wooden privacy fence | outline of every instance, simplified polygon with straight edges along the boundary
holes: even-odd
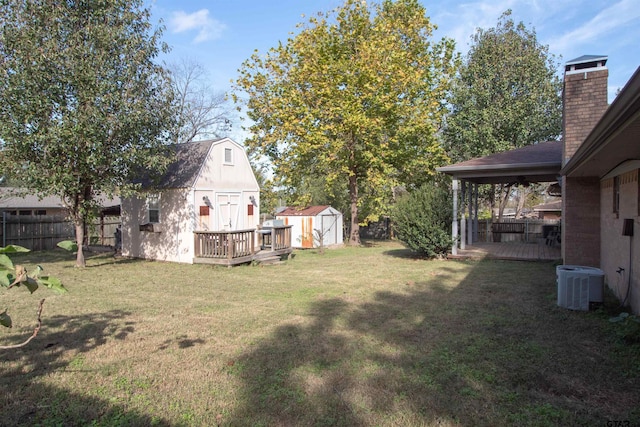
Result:
[[[65,240],[75,240],[75,229],[73,223],[61,216],[36,216],[2,215],[2,225],[0,229],[0,237],[2,246],[13,244],[22,246],[32,250],[46,250],[55,248],[58,242]],[[120,217],[104,217],[98,218],[86,227],[86,242],[91,245],[98,245],[113,246],[115,242],[115,231],[120,223]]]

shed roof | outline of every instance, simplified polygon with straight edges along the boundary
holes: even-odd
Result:
[[[300,209],[292,207],[287,207],[280,212],[275,215],[280,216],[315,216],[321,213],[331,207],[328,205],[320,205],[316,206],[312,206]]]
[[[540,182],[553,182],[557,180],[562,164],[562,141],[549,141],[473,159],[447,166],[437,168],[437,170],[458,179],[462,179],[481,184],[505,183]]]
[[[210,140],[171,145],[170,149],[174,158],[173,162],[169,165],[164,175],[155,180],[148,176],[139,179],[144,188],[159,188],[159,189],[192,187],[195,183],[201,169],[212,146],[223,139]]]

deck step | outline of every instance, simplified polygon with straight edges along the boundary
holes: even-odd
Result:
[[[272,265],[283,264],[286,262],[282,261],[281,257],[276,255],[277,256],[272,256],[256,258],[255,261],[256,262],[261,265]]]

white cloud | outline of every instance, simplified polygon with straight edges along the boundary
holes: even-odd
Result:
[[[637,4],[637,0],[622,0],[601,11],[589,21],[552,42],[554,49],[558,51],[562,51],[567,50],[569,46],[579,45],[588,43],[598,39],[605,35],[620,29],[620,27],[640,18],[640,9]]]
[[[496,0],[494,1],[485,1],[465,2],[452,6],[450,2],[443,1],[436,8],[434,3],[431,8],[427,5],[427,12],[435,12],[432,21],[438,25],[440,35],[444,35],[455,40],[458,51],[466,52],[471,42],[471,36],[475,33],[478,28],[489,28],[495,26],[500,15],[508,9],[513,8],[516,0]]]
[[[193,42],[197,43],[220,38],[222,33],[226,29],[226,25],[215,19],[209,16],[209,10],[205,9],[189,14],[183,11],[174,11],[169,22],[169,29],[174,33],[182,33],[197,30],[198,32]]]

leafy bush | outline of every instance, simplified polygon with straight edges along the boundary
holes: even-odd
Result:
[[[8,289],[20,287],[25,287],[32,295],[41,285],[60,293],[66,293],[66,289],[58,278],[42,274],[43,268],[38,264],[32,273],[28,273],[26,268],[22,265],[18,264],[14,264],[7,254],[15,254],[29,252],[26,248],[16,245],[9,245],[5,247],[0,247],[0,288],[4,288]],[[41,299],[37,312],[37,324],[31,336],[21,343],[13,345],[0,345],[0,350],[18,348],[28,344],[31,340],[37,336],[41,326],[41,316],[43,305],[45,300]],[[0,325],[4,327],[11,328],[14,324],[6,308],[0,315]],[[65,241],[58,244],[61,248],[69,250],[77,250],[76,242]]]
[[[435,182],[423,186],[417,190],[403,196],[398,200],[392,214],[392,218],[397,238],[412,250],[431,258],[446,256],[452,245],[451,227],[453,215],[452,210],[452,197],[449,187]]]
[[[628,344],[640,344],[640,317],[623,312],[617,316],[609,319],[610,323],[616,323],[620,326],[616,332],[618,336],[623,339],[624,342]]]

